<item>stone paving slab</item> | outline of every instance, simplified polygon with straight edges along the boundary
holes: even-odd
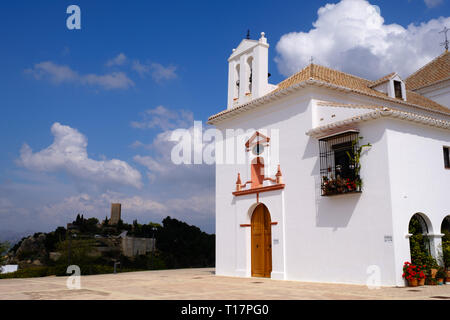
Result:
[[[242,278],[219,276],[214,275],[214,268],[163,270],[85,276],[81,276],[81,290],[69,290],[66,285],[67,277],[52,277],[17,279],[0,279],[0,300],[137,300],[141,299],[162,300],[291,300],[317,299],[338,300],[408,299],[450,300],[450,285],[432,286],[425,286],[413,288],[407,288],[383,287],[379,289],[370,289],[366,286],[358,285],[315,283],[276,280],[261,278]]]

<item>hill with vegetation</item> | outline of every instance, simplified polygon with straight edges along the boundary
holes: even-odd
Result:
[[[8,250],[6,255],[2,257],[4,264],[19,264],[18,272],[0,275],[0,278],[45,276],[52,275],[66,275],[68,265],[79,265],[82,275],[114,272],[114,266],[117,272],[147,270],[202,267],[213,267],[215,262],[215,235],[203,232],[199,228],[168,216],[159,224],[155,223],[141,224],[135,220],[132,224],[125,223],[121,220],[112,226],[107,218],[102,223],[95,218],[86,218],[82,215],[77,215],[76,219],[66,227],[59,227],[48,233],[36,233],[31,236],[23,238]],[[148,253],[130,257],[124,254],[121,245],[121,240],[125,235],[128,237],[156,239],[154,248]]]

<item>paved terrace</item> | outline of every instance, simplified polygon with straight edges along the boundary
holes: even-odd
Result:
[[[450,285],[432,286],[425,286],[413,288],[398,288],[388,287],[372,290],[360,285],[347,285],[273,280],[261,278],[242,278],[215,276],[213,268],[186,269],[136,272],[85,276],[81,276],[81,290],[69,290],[66,286],[67,277],[52,277],[17,279],[0,279],[0,300],[11,299],[29,300],[52,299],[72,300],[121,299],[162,299],[166,300],[179,299],[207,300],[212,299],[221,299],[225,300],[280,299],[428,299],[435,300],[450,299]]]

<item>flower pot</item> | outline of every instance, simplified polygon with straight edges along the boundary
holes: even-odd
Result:
[[[421,278],[423,279],[419,279],[418,282],[418,286],[424,286],[425,284],[425,278]]]
[[[442,278],[438,278],[437,281],[438,286],[439,285],[443,285],[444,283],[444,279]]]
[[[445,282],[447,283],[445,284],[450,284],[450,277],[446,277]]]
[[[436,272],[437,274],[438,269],[432,268],[431,271],[431,278],[435,278],[436,276]]]
[[[412,279],[408,280],[408,285],[411,287],[417,287],[418,285],[418,280],[416,279]]]

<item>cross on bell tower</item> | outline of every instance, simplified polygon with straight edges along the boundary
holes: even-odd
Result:
[[[445,41],[440,44],[441,45],[445,47],[446,51],[447,52],[449,48],[449,41],[447,37],[447,33],[450,29],[445,26],[443,30],[438,33],[444,33],[445,37]]]

